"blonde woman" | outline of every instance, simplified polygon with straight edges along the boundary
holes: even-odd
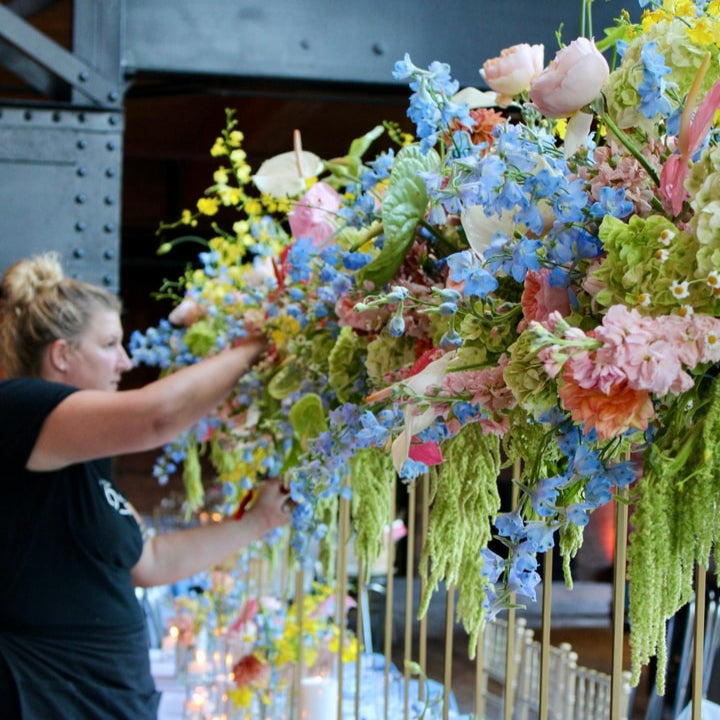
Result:
[[[169,583],[191,575],[218,562],[289,520],[289,500],[278,481],[268,482],[244,518],[147,538],[132,507],[113,483],[109,457],[160,447],[212,410],[228,395],[234,384],[263,351],[262,341],[253,339],[135,390],[116,391],[122,376],[132,365],[122,345],[121,305],[117,297],[99,287],[64,276],[56,255],[45,254],[16,263],[6,271],[0,286],[0,362],[5,378],[0,384],[0,709],[5,720],[155,720],[159,698],[150,674],[143,613],[135,597],[134,587]]]

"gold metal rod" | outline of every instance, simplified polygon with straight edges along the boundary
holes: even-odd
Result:
[[[610,720],[621,720],[623,693],[624,624],[628,518],[627,489],[617,489],[615,498],[616,525],[615,554],[613,576],[613,623],[611,689],[611,711]]]
[[[505,666],[505,681],[503,711],[503,720],[512,720],[514,711],[515,677],[516,670],[515,657],[516,613],[514,607],[515,595],[511,594],[509,598],[510,606],[507,613],[507,632]],[[521,476],[521,464],[518,459],[513,466],[513,480],[511,496],[511,505],[512,509],[517,507],[519,495],[518,482]]]
[[[696,567],[695,592],[694,643],[693,650],[692,689],[691,695],[692,709],[691,715],[692,720],[701,720],[703,685],[704,646],[705,624],[706,586],[706,570],[700,563]]]
[[[355,683],[354,716],[355,720],[359,720],[360,716],[360,701],[362,689],[361,685],[362,667],[362,654],[369,651],[364,644],[365,630],[363,618],[365,599],[364,589],[365,579],[365,565],[364,561],[358,558],[358,567],[356,595],[356,622],[358,645],[361,649],[357,656],[355,667]]]
[[[549,549],[544,555],[542,610],[540,658],[540,680],[539,711],[538,720],[547,720],[549,711],[550,671],[550,639],[552,604],[553,550]]]
[[[423,549],[427,541],[429,522],[429,498],[430,494],[429,481],[429,473],[424,473],[422,481],[422,488],[421,541]],[[428,622],[426,612],[420,620],[419,631],[419,665],[424,671],[427,667]],[[418,699],[422,703],[425,699],[425,688],[423,683],[420,682]],[[423,598],[426,590],[426,581],[424,577],[420,578],[420,596]]]
[[[347,557],[351,531],[350,526],[350,500],[341,496],[339,506],[338,547],[336,560],[337,566],[336,613],[336,620],[339,631],[339,647],[337,655],[337,680],[339,689],[343,688],[344,682],[344,666],[342,660],[342,650],[346,644],[347,609],[345,600],[348,594],[348,580]],[[337,720],[342,720],[342,692],[338,692],[337,713]]]
[[[475,666],[475,686],[474,690],[475,698],[475,709],[474,716],[482,719],[485,715],[484,667],[484,629],[479,632],[477,644]]]
[[[395,559],[394,544],[388,535],[386,540],[387,554],[387,565],[385,611],[384,648],[384,720],[388,720],[390,693],[390,671],[392,660],[393,605],[394,599],[394,569]],[[394,478],[390,493],[390,517],[388,521],[388,533],[391,533],[391,526],[396,513],[395,493],[396,489],[396,481]]]
[[[295,591],[293,600],[295,605],[297,614],[298,636],[297,663],[293,666],[293,701],[291,704],[290,720],[295,720],[300,717],[299,704],[301,683],[303,670],[304,654],[303,629],[304,581],[304,568],[300,565],[295,572]]]
[[[444,672],[444,683],[443,720],[448,720],[449,716],[449,702],[452,689],[452,675],[453,643],[454,635],[453,631],[455,608],[455,583],[448,585],[446,596],[445,641]]]
[[[412,649],[414,610],[413,598],[414,582],[415,549],[414,545],[415,529],[416,496],[417,492],[416,486],[413,482],[408,488],[408,499],[407,546],[405,576],[405,616],[404,661],[412,661]],[[405,662],[403,672],[404,677],[403,716],[404,720],[409,720],[409,694],[410,672]]]

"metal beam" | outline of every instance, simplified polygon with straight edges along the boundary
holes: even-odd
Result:
[[[94,105],[104,108],[121,108],[122,94],[117,82],[104,77],[88,64],[75,56],[44,35],[4,5],[0,5],[0,37],[16,49],[30,58],[41,66],[66,82]]]

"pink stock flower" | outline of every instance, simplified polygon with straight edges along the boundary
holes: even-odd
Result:
[[[335,216],[341,205],[341,197],[331,186],[324,182],[317,182],[308,190],[289,213],[288,218],[291,231],[294,238],[310,238],[314,245],[319,245],[334,233],[336,229]]]
[[[596,98],[609,76],[609,65],[592,40],[580,37],[558,51],[552,62],[531,82],[529,94],[530,99],[543,115],[552,118],[565,118],[573,114],[590,103]]]
[[[697,351],[697,356],[698,362],[716,362],[720,361],[720,319],[705,315],[693,315],[688,324],[688,336],[693,340],[693,344]]]
[[[544,60],[544,46],[522,43],[502,50],[500,56],[486,60],[480,70],[480,74],[490,88],[498,93],[497,102],[499,107],[505,107],[509,105],[515,96],[528,89],[532,80],[542,71]]]
[[[549,268],[544,268],[538,271],[529,270],[526,275],[521,301],[524,317],[517,329],[521,332],[532,320],[542,323],[546,322],[553,311],[557,311],[564,317],[570,314],[570,302],[567,288],[551,286],[548,281],[551,272]]]

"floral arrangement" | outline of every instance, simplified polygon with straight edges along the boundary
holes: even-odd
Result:
[[[354,636],[348,635],[340,647],[340,631],[334,620],[334,589],[316,583],[311,593],[303,595],[301,608],[294,602],[287,607],[272,596],[248,601],[229,630],[228,637],[244,650],[235,662],[232,670],[234,686],[228,693],[237,707],[249,707],[255,697],[259,697],[263,705],[273,702],[273,693],[282,692],[292,680],[292,668],[302,665],[303,671],[313,674],[332,674],[334,658],[340,657],[341,662],[351,662],[357,657],[357,643]]]
[[[199,456],[206,449],[224,486],[228,512],[266,475],[286,475],[296,507],[293,517],[293,547],[302,554],[312,539],[332,537],[338,497],[350,497],[358,554],[370,564],[380,551],[394,477],[409,484],[430,473],[429,533],[420,562],[428,587],[420,612],[441,579],[459,588],[458,614],[470,632],[470,650],[484,621],[515,601],[536,596],[538,555],[559,544],[567,578],[590,514],[614,497],[633,505],[629,574],[634,678],[652,655],[665,664],[665,623],[691,596],[694,565],[707,567],[718,536],[720,395],[716,369],[720,356],[720,236],[717,231],[720,170],[715,114],[719,104],[720,4],[715,0],[645,0],[639,24],[624,13],[600,40],[582,36],[563,46],[546,66],[543,47],[520,44],[483,63],[480,73],[490,92],[460,87],[444,62],[419,69],[407,56],[395,65],[394,78],[409,82],[413,137],[389,123],[352,142],[346,157],[326,161],[297,147],[251,171],[233,112],[210,153],[221,163],[205,196],[176,223],[162,225],[163,251],[190,238],[204,242],[198,266],[162,289],[178,299],[171,318],[130,341],[134,359],[172,370],[261,330],[268,338],[267,354],[217,413],[166,449],[156,468],[161,479],[182,464],[190,501],[200,503]],[[516,505],[501,511],[496,476],[504,466],[515,467]],[[187,236],[187,228],[208,228],[210,237]],[[494,536],[507,550],[499,555],[487,547]],[[364,156],[382,141],[386,145],[370,161]]]

